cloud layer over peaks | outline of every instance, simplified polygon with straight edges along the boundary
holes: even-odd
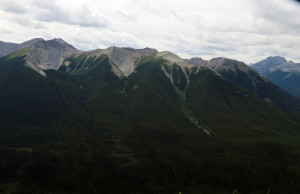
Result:
[[[168,50],[186,58],[197,56],[207,59],[220,56],[241,60],[247,63],[258,61],[268,56],[279,55],[295,61],[300,61],[300,4],[293,0],[226,0],[189,0],[183,1],[161,0],[116,0],[112,1],[96,0],[15,0],[0,0],[0,21],[2,25],[0,31],[1,41],[20,42],[37,37],[48,39],[56,37],[61,37],[78,48],[85,50],[115,46],[132,47],[136,48],[151,47],[161,50]]]

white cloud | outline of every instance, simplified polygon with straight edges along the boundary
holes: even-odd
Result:
[[[183,57],[199,56],[208,59],[213,57],[222,56],[241,60],[247,63],[260,60],[270,55],[279,55],[296,60],[300,60],[300,14],[299,10],[300,6],[291,0],[226,0],[187,0],[183,1],[165,0],[115,0],[111,1],[97,0],[6,0],[0,0],[0,21],[3,27],[0,31],[2,41],[21,42],[36,37],[42,37],[48,39],[60,37],[81,49],[92,49],[113,46],[119,46],[139,48],[144,47],[151,47],[161,50],[167,50],[179,54]]]

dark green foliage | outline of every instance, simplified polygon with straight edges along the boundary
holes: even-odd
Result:
[[[219,73],[227,79],[237,84],[246,89],[255,93],[260,96],[260,97],[268,100],[272,104],[277,107],[281,110],[285,112],[291,112],[296,115],[300,117],[300,103],[299,99],[296,98],[288,93],[284,91],[276,85],[271,82],[265,80],[259,76],[258,76],[257,72],[256,72],[252,70],[248,72],[247,73],[242,71],[237,68],[236,67],[235,72],[229,70],[229,71],[225,70]]]
[[[151,57],[142,59],[136,66],[136,71],[127,78],[118,78],[111,70],[111,65],[108,57],[104,55],[97,58],[83,55],[65,60],[70,62],[69,66],[62,66],[59,71],[47,70],[47,77],[43,77],[24,65],[23,58],[0,59],[0,173],[0,192],[5,193],[179,193],[232,193],[236,188],[241,193],[266,193],[269,187],[271,192],[286,193],[298,193],[300,189],[298,185],[300,179],[299,122],[265,102],[261,98],[207,69],[183,69],[177,65],[169,66],[160,58]],[[207,135],[200,126],[205,126],[213,131],[212,136]],[[174,78],[172,83],[166,72]],[[190,81],[188,85],[186,73]]]
[[[172,72],[172,76],[173,82],[177,88],[178,87],[180,90],[184,91],[187,84],[187,78],[182,69],[182,68],[175,64],[173,66]]]
[[[0,59],[0,107],[0,122],[12,122],[16,123],[20,122],[25,123],[43,123],[54,119],[62,112],[64,107],[50,81],[45,79],[30,68],[24,66],[24,62],[23,57],[18,57],[10,60],[3,58]]]
[[[256,88],[253,84],[251,80],[251,78],[249,78],[249,74],[251,75],[251,72],[247,73],[236,68],[236,72],[232,71],[222,70],[224,71],[220,74],[229,80],[235,83],[237,83],[246,89],[252,91],[252,92],[256,92]],[[263,80],[258,80],[261,81]]]

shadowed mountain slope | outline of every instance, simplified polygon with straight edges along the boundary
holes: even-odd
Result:
[[[216,58],[209,61],[207,65],[216,71],[229,80],[241,86],[246,89],[255,93],[265,100],[267,102],[277,107],[286,112],[293,112],[299,114],[300,109],[299,100],[281,89],[263,76],[253,68],[241,62],[234,60],[223,58]]]
[[[156,193],[231,193],[237,188],[242,193],[265,193],[269,188],[280,193],[297,193],[300,189],[298,183],[300,179],[299,169],[300,124],[293,112],[285,113],[256,94],[254,88],[246,89],[212,69],[220,66],[193,65],[169,52],[158,52],[153,49],[136,49],[111,47],[87,52],[75,51],[64,57],[57,68],[43,70],[46,76],[42,76],[27,65],[29,53],[35,50],[22,49],[0,59],[0,159],[0,191],[22,193]]]

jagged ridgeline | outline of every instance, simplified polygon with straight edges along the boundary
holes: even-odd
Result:
[[[7,46],[1,48],[0,73],[0,191],[4,193],[189,193],[231,193],[235,190],[244,193],[265,193],[269,190],[280,193],[296,193],[300,191],[299,185],[300,165],[299,160],[300,154],[298,149],[300,142],[299,100],[289,95],[267,80],[253,69],[240,62],[221,58],[205,61],[201,59],[185,60],[169,52],[159,52],[151,48],[139,49],[113,47],[88,51],[79,51],[61,39],[46,41],[42,39],[35,39],[21,44],[1,44]]]

